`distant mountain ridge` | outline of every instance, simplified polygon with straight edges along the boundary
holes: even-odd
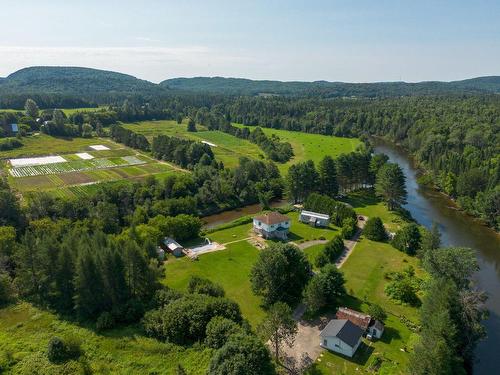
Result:
[[[134,94],[144,94],[161,93],[167,90],[158,85],[148,81],[139,79],[130,75],[115,72],[89,68],[73,67],[48,67],[41,66],[26,68],[19,70],[0,80],[0,93],[27,93],[31,92],[44,93],[52,93],[84,96],[115,93]]]
[[[449,94],[456,93],[460,94],[473,93],[500,93],[500,76],[489,76],[449,82],[429,81],[415,83],[397,82],[355,83],[321,81],[309,82],[292,81],[288,82],[264,80],[252,80],[240,78],[207,77],[179,78],[164,80],[160,85],[176,90],[194,91],[243,95],[273,94],[282,95],[309,95],[332,96],[391,96],[414,95]]]
[[[458,81],[446,82],[432,81],[415,83],[395,82],[361,83],[329,82],[325,81],[305,82],[296,81],[290,82],[236,78],[211,77],[177,78],[169,79],[157,84],[122,73],[89,68],[75,67],[37,66],[22,69],[11,74],[5,78],[0,78],[0,95],[56,94],[76,97],[99,102],[103,102],[135,95],[146,97],[156,97],[165,95],[191,92],[236,95],[276,95],[332,97],[383,97],[415,95],[467,94],[489,93],[500,94],[500,76],[480,77]]]

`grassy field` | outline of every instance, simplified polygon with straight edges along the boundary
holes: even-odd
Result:
[[[400,214],[395,211],[389,211],[386,205],[375,196],[372,191],[361,190],[359,191],[350,193],[346,199],[343,199],[343,201],[350,204],[355,210],[359,214],[371,217],[380,217],[387,229],[393,232],[397,231],[405,223],[405,219]]]
[[[289,236],[288,235],[289,240],[298,243],[314,240],[330,240],[336,235],[340,233],[339,229],[332,224],[325,228],[319,227],[317,228],[305,223],[299,222],[299,212],[293,211],[286,214],[291,220],[291,224]]]
[[[255,296],[251,290],[249,275],[250,271],[258,256],[258,250],[245,240],[228,245],[226,249],[221,251],[206,254],[199,256],[198,260],[194,261],[187,258],[172,258],[168,260],[166,267],[166,277],[165,281],[168,286],[184,291],[191,275],[196,275],[207,278],[222,285],[228,297],[238,302],[245,318],[255,327],[259,324],[265,314],[261,306],[261,301],[259,297]],[[241,226],[245,228],[238,227],[232,228],[236,233],[246,230],[246,226]],[[223,236],[209,235],[209,237],[214,239],[226,238],[227,232]]]
[[[340,373],[353,374],[363,371],[369,371],[376,358],[382,359],[382,365],[379,373],[386,374],[404,374],[408,361],[409,352],[418,336],[399,320],[399,316],[403,316],[415,323],[418,322],[418,308],[395,303],[385,295],[384,290],[387,281],[384,277],[384,272],[399,271],[411,265],[415,267],[419,276],[423,276],[418,267],[418,261],[395,249],[388,244],[375,242],[362,238],[342,268],[346,281],[346,288],[349,294],[340,304],[365,312],[370,303],[376,303],[383,307],[388,314],[388,318],[385,324],[385,330],[381,340],[371,342],[365,339],[363,344],[352,359],[327,351],[326,350],[308,374],[336,374]]]
[[[22,139],[23,144],[21,148],[0,153],[0,158],[8,159],[22,157],[30,157],[52,155],[62,155],[69,162],[28,167],[16,167],[11,170],[7,162],[3,162],[3,173],[8,176],[9,184],[22,194],[27,196],[45,191],[59,197],[71,197],[88,195],[96,189],[98,184],[125,180],[139,180],[151,175],[159,178],[176,171],[176,167],[164,162],[160,162],[142,153],[106,139],[98,138],[74,138],[70,139],[53,137],[43,134]],[[95,158],[90,160],[83,160],[75,154],[79,152],[87,152]],[[95,151],[88,147],[92,145],[105,145],[111,150]]]
[[[0,374],[38,374],[42,375],[91,373],[98,374],[173,374],[178,362],[191,374],[205,374],[212,354],[211,349],[201,349],[187,348],[161,342],[144,337],[138,328],[130,327],[108,331],[104,334],[99,334],[92,330],[60,319],[51,313],[38,309],[26,303],[0,309]],[[50,363],[47,359],[46,353],[48,341],[54,336],[75,338],[80,342],[84,354],[79,361],[72,361],[59,365]],[[84,372],[85,367],[90,371]]]
[[[176,121],[146,121],[130,124],[123,124],[124,127],[133,131],[144,135],[150,140],[157,135],[165,135],[197,141],[205,141],[217,145],[217,147],[211,147],[217,160],[222,161],[224,165],[231,168],[237,166],[239,158],[244,156],[257,159],[261,159],[265,157],[259,147],[250,142],[219,131],[208,131],[205,127],[198,125],[197,132],[187,132],[187,123],[177,124]]]
[[[294,152],[294,157],[288,162],[284,164],[279,164],[280,171],[284,172],[288,170],[289,166],[305,160],[313,160],[316,166],[322,158],[327,155],[334,157],[353,151],[362,143],[358,138],[346,138],[290,131],[267,128],[262,128],[265,134],[269,136],[275,133],[282,140],[290,143]],[[243,127],[241,124],[235,124],[233,125]],[[249,126],[250,129],[255,128]]]
[[[122,146],[120,146],[103,138],[72,138],[54,137],[40,133],[41,134],[21,138],[22,147],[16,149],[5,151],[0,151],[0,159],[10,158],[27,157],[46,155],[73,153],[77,151],[89,151],[89,146],[99,144],[106,146],[111,149],[116,149]]]

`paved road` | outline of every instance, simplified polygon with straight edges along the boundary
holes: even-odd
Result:
[[[293,316],[298,322],[298,332],[295,341],[294,346],[291,348],[286,347],[284,350],[286,356],[294,358],[298,363],[305,352],[314,362],[316,360],[323,350],[320,346],[320,341],[319,334],[326,325],[334,316],[334,314],[323,316],[312,321],[305,321],[302,317],[306,309],[305,305],[301,304],[295,309]],[[367,218],[363,216],[363,220],[358,220],[358,229],[352,239],[344,241],[345,245],[344,251],[337,261],[336,264],[338,268],[342,267],[358,242],[366,222]],[[300,245],[308,244],[306,243]]]

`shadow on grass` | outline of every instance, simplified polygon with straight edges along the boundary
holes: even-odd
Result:
[[[401,339],[401,335],[400,335],[399,331],[398,331],[392,327],[386,326],[384,330],[384,332],[382,336],[378,341],[380,341],[384,343],[389,344],[394,340],[397,339]]]
[[[341,200],[349,204],[355,208],[365,207],[371,205],[375,205],[381,202],[376,196],[373,189],[367,189],[363,190],[359,190],[354,192],[349,193],[348,197]]]

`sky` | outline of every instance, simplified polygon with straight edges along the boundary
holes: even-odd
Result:
[[[24,67],[44,65],[79,66],[118,71],[155,82],[174,77],[211,76],[239,77],[257,79],[313,81],[320,80],[351,82],[453,80],[490,75],[500,75],[500,0],[453,1],[427,0],[344,0],[311,0],[305,1],[287,0],[203,0],[145,0],[141,1],[121,0],[0,0],[3,12],[0,36],[0,78]]]

